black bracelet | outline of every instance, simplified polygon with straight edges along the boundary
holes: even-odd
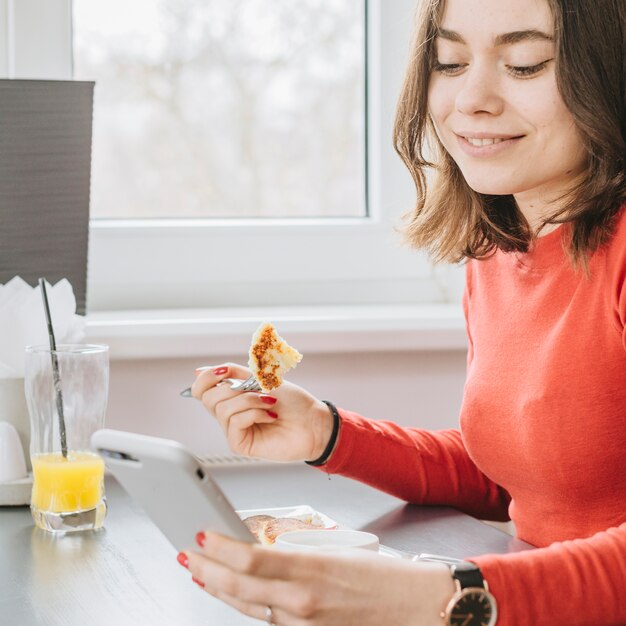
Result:
[[[310,461],[305,461],[306,464],[313,466],[320,466],[326,463],[335,446],[339,432],[340,423],[341,421],[340,416],[334,404],[331,402],[324,400],[323,401],[329,408],[333,417],[333,429],[328,443],[321,456],[314,460]]]

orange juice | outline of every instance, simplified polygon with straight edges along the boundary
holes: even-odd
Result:
[[[99,456],[91,452],[73,451],[68,451],[68,455],[65,459],[60,452],[54,453],[33,455],[31,459],[34,477],[31,505],[41,511],[48,511],[62,513],[81,511],[92,509],[99,503],[103,496],[104,462]]]

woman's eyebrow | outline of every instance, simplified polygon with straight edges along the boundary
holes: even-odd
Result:
[[[499,35],[494,38],[494,46],[510,45],[524,41],[555,41],[552,35],[536,29],[525,29],[506,33]],[[462,36],[458,32],[446,29],[440,28],[437,33],[437,37],[443,39],[453,42],[464,44],[466,43]]]

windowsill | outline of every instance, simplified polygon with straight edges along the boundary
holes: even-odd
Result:
[[[445,350],[465,350],[467,346],[464,317],[460,306],[448,304],[427,305],[378,305],[311,307],[284,307],[273,309],[255,309],[251,308],[202,310],[116,311],[91,313],[87,319],[86,340],[93,343],[109,344],[112,359],[176,358],[237,354],[247,351],[251,335],[261,321],[268,320],[275,324],[279,332],[302,352],[307,354],[350,353],[377,351]]]

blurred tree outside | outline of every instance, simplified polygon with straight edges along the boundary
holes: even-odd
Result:
[[[96,80],[92,190],[92,216],[96,218],[270,217],[365,216],[365,29],[364,0],[109,0],[74,0],[74,53],[75,79]]]

